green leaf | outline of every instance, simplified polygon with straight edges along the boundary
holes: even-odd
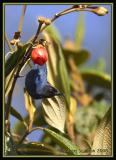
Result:
[[[56,143],[60,145],[60,147],[61,147],[65,150],[68,155],[80,155],[80,153],[78,147],[71,142],[71,141],[59,134],[49,129],[47,129],[45,128],[44,130],[46,134],[50,136]]]
[[[42,105],[43,110],[44,114],[44,117],[47,123],[51,126],[61,131],[62,132],[64,132],[64,129],[66,117],[66,105],[64,99],[64,97],[60,96],[54,96],[56,97],[45,99],[43,100]]]
[[[67,104],[69,107],[70,103],[70,82],[67,69],[66,64],[62,51],[60,44],[57,43],[58,47],[59,58],[58,62],[58,66],[57,66],[59,71],[59,75],[62,83],[62,87],[66,97]]]
[[[80,72],[84,80],[88,82],[88,84],[93,85],[99,86],[102,87],[109,89],[111,89],[111,78],[108,74],[97,71],[93,69],[82,69],[84,70],[80,70]]]
[[[13,67],[17,67],[16,66],[22,58],[24,55],[26,51],[26,50],[30,44],[25,44],[25,45],[17,49],[19,50],[15,51],[14,50],[14,54],[13,52],[10,57],[5,61],[5,77],[9,75],[9,73],[15,68]]]
[[[21,144],[18,148],[17,150],[19,154],[20,153],[22,155],[66,155],[64,153],[57,151],[52,147],[46,144],[37,142],[32,142],[25,144]]]
[[[111,106],[109,109],[102,120],[101,121],[99,125],[95,134],[94,140],[93,143],[92,150],[93,150],[95,151],[90,154],[93,155],[111,155],[112,149],[112,129],[111,114]]]
[[[11,45],[6,33],[5,34],[5,39],[9,48],[9,49],[12,53],[14,51]]]
[[[66,97],[66,101],[68,105],[67,106],[69,105],[70,101],[70,85],[68,73],[65,62],[62,51],[60,43],[59,44],[58,40],[53,39],[48,33],[44,32],[44,35],[47,41],[51,43],[51,45],[49,45],[48,50],[49,54],[48,67],[48,80],[51,84],[57,88],[62,92],[64,93]]]
[[[68,60],[71,56],[73,58],[76,64],[76,65],[80,65],[86,62],[90,57],[90,53],[86,50],[82,49],[77,51],[78,50],[71,50],[64,48],[63,49],[63,53],[68,66]]]
[[[84,35],[85,28],[83,27],[85,26],[84,21],[84,14],[80,13],[79,19],[78,19],[75,33],[75,45],[77,50],[81,48],[82,48],[82,46]]]
[[[21,121],[20,121],[17,122],[13,125],[12,132],[18,135],[23,136],[26,131],[26,127],[24,125],[23,126]],[[24,118],[24,121],[26,121],[26,124],[27,122]]]
[[[11,88],[14,77],[14,75],[16,71],[17,67],[15,67],[6,78],[5,81],[5,96],[6,98]]]
[[[59,78],[57,68],[57,55],[55,49],[53,45],[53,43],[52,39],[48,33],[44,31],[43,33],[45,38],[49,43],[50,41],[50,45],[48,47],[48,56],[49,54],[48,59],[48,63],[47,61],[48,68],[47,66],[48,70],[48,80],[53,86],[57,88],[59,83],[60,83],[59,80]]]
[[[52,25],[48,26],[45,30],[52,38],[57,40],[61,41],[61,37],[59,32],[55,26],[56,25]]]

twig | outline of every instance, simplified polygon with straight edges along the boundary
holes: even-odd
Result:
[[[18,45],[18,44],[20,41],[22,29],[24,18],[26,10],[26,5],[23,5],[22,11],[19,23],[18,30],[19,31],[15,32],[13,38],[10,42],[11,45],[16,45],[14,46]]]
[[[5,32],[5,39],[10,50],[11,52],[15,51],[13,49],[7,36]]]
[[[26,7],[28,6],[24,5],[23,4],[22,11],[22,12],[19,23],[18,30],[21,34],[22,31],[22,28],[25,14],[26,10]]]
[[[43,128],[41,127],[36,127],[34,128],[30,129],[32,130],[27,130],[19,142],[18,145],[20,145],[25,139],[29,134],[36,130],[43,130]]]
[[[76,11],[92,11],[89,9],[82,8],[84,9],[80,8],[75,8],[71,7],[69,8],[64,10],[54,15],[52,19],[51,17],[51,22],[53,22],[58,18],[62,16],[70,13]],[[41,29],[41,33],[42,32],[48,25],[44,25]]]

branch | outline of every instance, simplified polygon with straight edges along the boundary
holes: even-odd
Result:
[[[14,33],[14,37],[13,38],[10,42],[11,45],[16,45],[21,41],[19,40],[21,37],[21,35],[23,23],[26,10],[26,5],[23,5],[22,11],[19,23],[18,30],[18,31]]]
[[[22,9],[22,13],[20,19],[18,28],[18,32],[22,33],[20,32],[22,32],[22,28],[25,14],[26,10],[26,7],[28,6],[24,5],[23,5]]]
[[[31,130],[25,132],[25,133],[21,139],[18,144],[19,145],[22,143],[29,134],[36,130],[43,130],[43,128],[41,127],[34,127],[36,128],[32,128]]]

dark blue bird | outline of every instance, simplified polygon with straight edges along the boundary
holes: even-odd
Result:
[[[33,69],[27,73],[25,81],[25,87],[28,92],[32,98],[37,99],[46,98],[50,98],[56,95],[62,95],[62,93],[61,93],[48,82],[47,81],[47,68],[46,64],[45,64],[41,66],[39,65],[38,64],[36,69]]]

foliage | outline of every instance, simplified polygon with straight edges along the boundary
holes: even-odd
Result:
[[[25,108],[28,114],[24,117],[19,113],[16,107],[11,104],[13,103],[8,104],[7,100],[11,94],[12,86],[17,82],[14,82],[14,76],[18,69],[22,61],[25,56],[25,54],[32,44],[33,38],[24,44],[17,46],[16,50],[11,53],[6,54],[5,61],[5,101],[6,109],[9,105],[10,110],[10,114],[19,120],[13,127],[11,130],[12,134],[5,136],[5,155],[44,155],[65,156],[70,155],[74,156],[81,155],[111,155],[111,107],[109,107],[110,101],[107,104],[107,98],[102,94],[106,89],[109,94],[111,91],[111,78],[109,74],[105,73],[104,67],[105,63],[103,59],[100,58],[93,66],[87,67],[85,62],[89,61],[91,54],[90,52],[82,47],[84,36],[84,17],[80,13],[80,15],[76,28],[73,42],[70,38],[65,40],[64,44],[61,43],[61,36],[56,27],[52,24],[43,30],[42,35],[46,41],[50,43],[47,48],[48,54],[48,61],[47,63],[48,75],[47,79],[53,86],[60,90],[63,95],[41,100],[38,106],[35,101],[28,93],[24,88],[24,90]],[[29,134],[38,129],[43,130],[43,135],[40,141],[31,142],[26,138]],[[106,14],[98,10],[93,8],[92,12],[99,15]],[[108,152],[98,153],[97,152],[98,149],[108,150]],[[51,20],[45,19],[43,29]],[[27,70],[25,69],[25,65],[29,65],[31,63],[29,61],[24,63],[23,70]],[[58,14],[59,16],[67,14],[67,10]],[[78,5],[71,7],[78,10]],[[82,9],[89,5],[81,5]],[[39,23],[43,22],[43,18],[39,19]],[[11,49],[10,43],[7,37],[7,42]],[[100,95],[100,100],[94,98]],[[95,92],[96,87],[99,89],[99,92]],[[29,68],[33,69],[34,65]],[[25,13],[25,8],[22,12]],[[39,139],[39,132],[37,137]],[[101,13],[96,13],[99,11]],[[20,29],[22,28],[20,25]],[[93,149],[95,152],[93,153]]]

